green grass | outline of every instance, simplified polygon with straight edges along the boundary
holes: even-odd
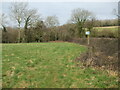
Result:
[[[111,30],[109,31],[114,30],[112,31],[118,30],[118,27],[116,26],[110,26],[106,27],[95,27],[95,29],[100,31],[103,30]]]
[[[74,61],[74,59],[87,50],[87,48],[83,46],[77,45],[79,44],[69,43],[31,43],[27,44],[23,43],[25,44],[3,44],[2,55],[3,60],[2,58],[3,66],[2,70],[3,82],[3,88],[21,88],[25,87],[30,88],[92,88],[96,87],[100,88],[111,87],[117,87],[117,77],[113,76],[111,76],[104,71],[96,70],[92,68],[82,68],[82,65],[78,67],[79,66],[75,65],[79,63]]]

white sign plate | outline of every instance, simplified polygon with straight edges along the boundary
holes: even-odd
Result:
[[[90,35],[90,31],[88,31],[84,33],[87,35]]]

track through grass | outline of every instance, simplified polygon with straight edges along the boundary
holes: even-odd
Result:
[[[86,47],[78,45],[79,44],[69,43],[32,43],[26,44],[28,43],[24,43],[22,44],[3,44],[2,54],[3,58],[2,60],[3,66],[2,70],[3,82],[3,88],[26,88],[24,87],[31,88],[91,88],[98,87],[102,88],[109,87],[117,87],[117,77],[108,75],[107,72],[101,71],[96,70],[92,68],[82,68],[82,64],[81,67],[79,67],[75,64],[79,64],[73,60],[81,54],[79,53],[82,53],[86,51],[87,49]]]

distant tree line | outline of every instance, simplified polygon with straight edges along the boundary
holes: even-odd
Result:
[[[28,7],[28,3],[19,2],[15,3],[17,2],[13,3],[12,2],[10,9],[10,15],[9,15],[12,21],[17,24],[17,26],[16,28],[12,28],[7,26],[7,18],[5,14],[1,14],[2,16],[2,18],[0,18],[2,22],[1,23],[2,29],[1,27],[0,33],[2,33],[2,42],[5,43],[22,43],[37,42],[44,42],[60,40],[65,41],[69,41],[73,39],[74,38],[84,38],[85,36],[85,32],[87,31],[89,31],[93,34],[90,36],[97,37],[97,34],[95,30],[94,31],[94,27],[113,26],[118,26],[118,21],[117,19],[111,20],[96,20],[95,15],[87,10],[82,9],[78,8],[73,10],[71,16],[71,17],[68,23],[61,26],[59,26],[59,21],[57,17],[58,16],[51,16],[45,17],[47,18],[43,20],[40,15],[36,9],[31,9]],[[116,37],[114,34],[113,37]]]
[[[118,26],[118,19],[114,19],[110,20],[96,20],[95,23],[95,27],[100,27],[113,26]]]

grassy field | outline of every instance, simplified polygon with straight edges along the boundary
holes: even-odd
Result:
[[[118,26],[108,26],[106,27],[95,27],[96,30],[118,30]]]
[[[113,87],[117,87],[117,78],[118,77],[109,75],[106,71],[96,70],[92,68],[85,68],[79,63],[81,62],[75,62],[75,58],[79,56],[81,52],[82,53],[84,52],[88,49],[86,47],[78,45],[79,44],[69,43],[62,43],[64,42],[58,43],[54,43],[50,42],[52,43],[32,43],[26,44],[28,43],[20,44],[3,44],[2,53],[3,58],[2,60],[3,66],[2,70],[3,82],[3,88],[26,88],[24,87],[31,88],[92,88],[99,87],[97,88]],[[81,66],[77,66],[78,63]]]
[[[109,26],[105,27],[94,27],[94,29],[92,31],[91,36],[96,37],[105,37],[114,38],[118,38],[118,26]]]

